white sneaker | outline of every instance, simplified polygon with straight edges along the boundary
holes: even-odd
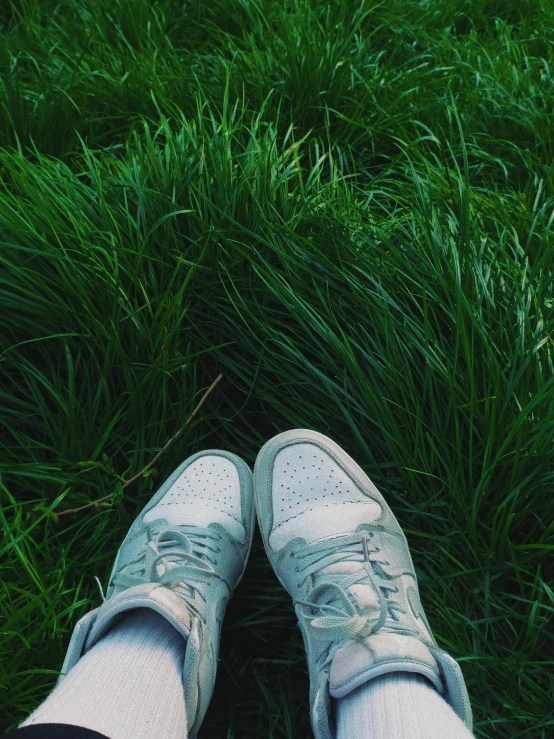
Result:
[[[341,698],[373,678],[393,671],[414,672],[425,675],[471,731],[472,714],[461,669],[454,659],[437,646],[420,602],[417,581],[406,538],[384,498],[353,459],[330,439],[316,432],[300,429],[279,434],[264,445],[257,457],[254,473],[255,504],[266,551],[277,577],[292,597],[305,645],[310,677],[311,722],[316,739],[332,739],[335,735],[331,698]]]
[[[108,630],[132,609],[150,608],[164,616],[187,640],[183,670],[183,681],[189,738],[194,739],[207,709],[214,688],[221,627],[228,600],[243,574],[252,543],[254,520],[252,473],[245,462],[233,454],[218,450],[206,450],[191,456],[173,472],[133,523],[117,554],[104,602],[100,607],[86,614],[75,627],[64,663],[60,680],[70,671],[84,653],[91,649]]]

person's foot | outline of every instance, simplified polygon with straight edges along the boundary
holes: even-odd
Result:
[[[183,680],[189,737],[194,738],[207,709],[215,680],[221,625],[229,598],[243,575],[252,542],[254,522],[252,474],[246,463],[234,454],[218,450],[206,450],[191,456],[176,469],[137,517],[118,551],[103,604],[83,617],[75,627],[62,670],[61,680],[86,652],[92,648],[114,625],[134,609],[149,608],[164,616],[187,641],[183,670]]]
[[[310,696],[312,726],[316,739],[329,739],[334,736],[331,698],[341,698],[374,677],[396,671],[419,673],[428,679],[471,730],[472,717],[466,688],[460,668],[453,658],[437,646],[420,602],[417,581],[406,538],[384,498],[354,460],[330,439],[314,431],[299,429],[279,434],[264,445],[257,457],[254,472],[255,501],[259,525],[268,557],[277,576],[292,598],[305,644],[311,685]]]

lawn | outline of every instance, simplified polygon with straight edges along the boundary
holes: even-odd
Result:
[[[461,663],[474,709],[476,738],[553,737],[554,444],[554,5],[551,0],[209,0],[2,0],[0,7],[0,572],[0,731],[14,728],[52,690],[76,619],[101,602],[96,577],[105,587],[117,546],[142,506],[179,461],[204,448],[228,448],[252,464],[261,445],[275,433],[307,426],[332,437],[353,456],[387,497],[410,542],[426,613],[439,643]],[[302,643],[288,596],[270,570],[258,534],[249,566],[225,619],[217,688],[200,737],[215,739],[308,739],[308,683]],[[222,377],[190,420],[199,400],[221,373]]]

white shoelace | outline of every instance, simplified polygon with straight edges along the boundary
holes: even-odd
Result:
[[[380,565],[389,564],[378,559],[379,548],[370,549],[367,541],[375,535],[365,530],[353,535],[307,545],[289,555],[296,560],[296,572],[305,575],[298,583],[298,588],[308,579],[311,587],[304,599],[294,599],[298,607],[299,617],[310,626],[315,639],[330,641],[329,647],[322,656],[326,662],[330,661],[335,652],[349,639],[361,640],[382,628],[387,620],[391,631],[418,637],[418,632],[407,627],[397,615],[406,611],[393,599],[399,589],[390,582]],[[347,592],[352,585],[365,585],[371,588],[375,594],[378,606],[360,606],[354,597]],[[360,567],[351,573],[328,573],[323,570],[339,562],[360,562]],[[320,581],[313,586],[314,580]]]
[[[195,586],[208,583],[212,578],[217,577],[211,553],[218,554],[220,550],[216,543],[221,540],[220,536],[212,530],[193,526],[171,527],[154,523],[146,527],[148,544],[137,558],[126,562],[111,580],[115,586],[126,588],[149,582],[164,584],[179,593],[191,611],[205,623],[205,617],[202,607],[205,601],[202,590]],[[201,602],[195,596],[196,592],[200,596]]]

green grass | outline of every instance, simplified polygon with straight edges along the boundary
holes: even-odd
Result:
[[[1,587],[0,730],[14,728],[52,690],[75,620],[100,602],[95,575],[105,584],[117,546],[139,509],[179,461],[205,447],[225,447],[251,462],[270,435],[294,427],[311,427],[335,438],[383,490],[407,534],[420,579],[423,602],[438,641],[461,663],[474,709],[477,738],[553,736],[554,388],[553,355],[554,303],[554,5],[548,0],[390,0],[365,4],[334,0],[212,0],[7,0],[0,5],[0,415]],[[201,736],[223,738],[309,737],[306,661],[289,599],[270,570],[257,537],[250,564],[226,617],[217,687]],[[198,414],[145,477],[124,488],[185,422],[203,391],[221,371],[224,376]],[[59,513],[112,494],[113,500],[67,516]]]

